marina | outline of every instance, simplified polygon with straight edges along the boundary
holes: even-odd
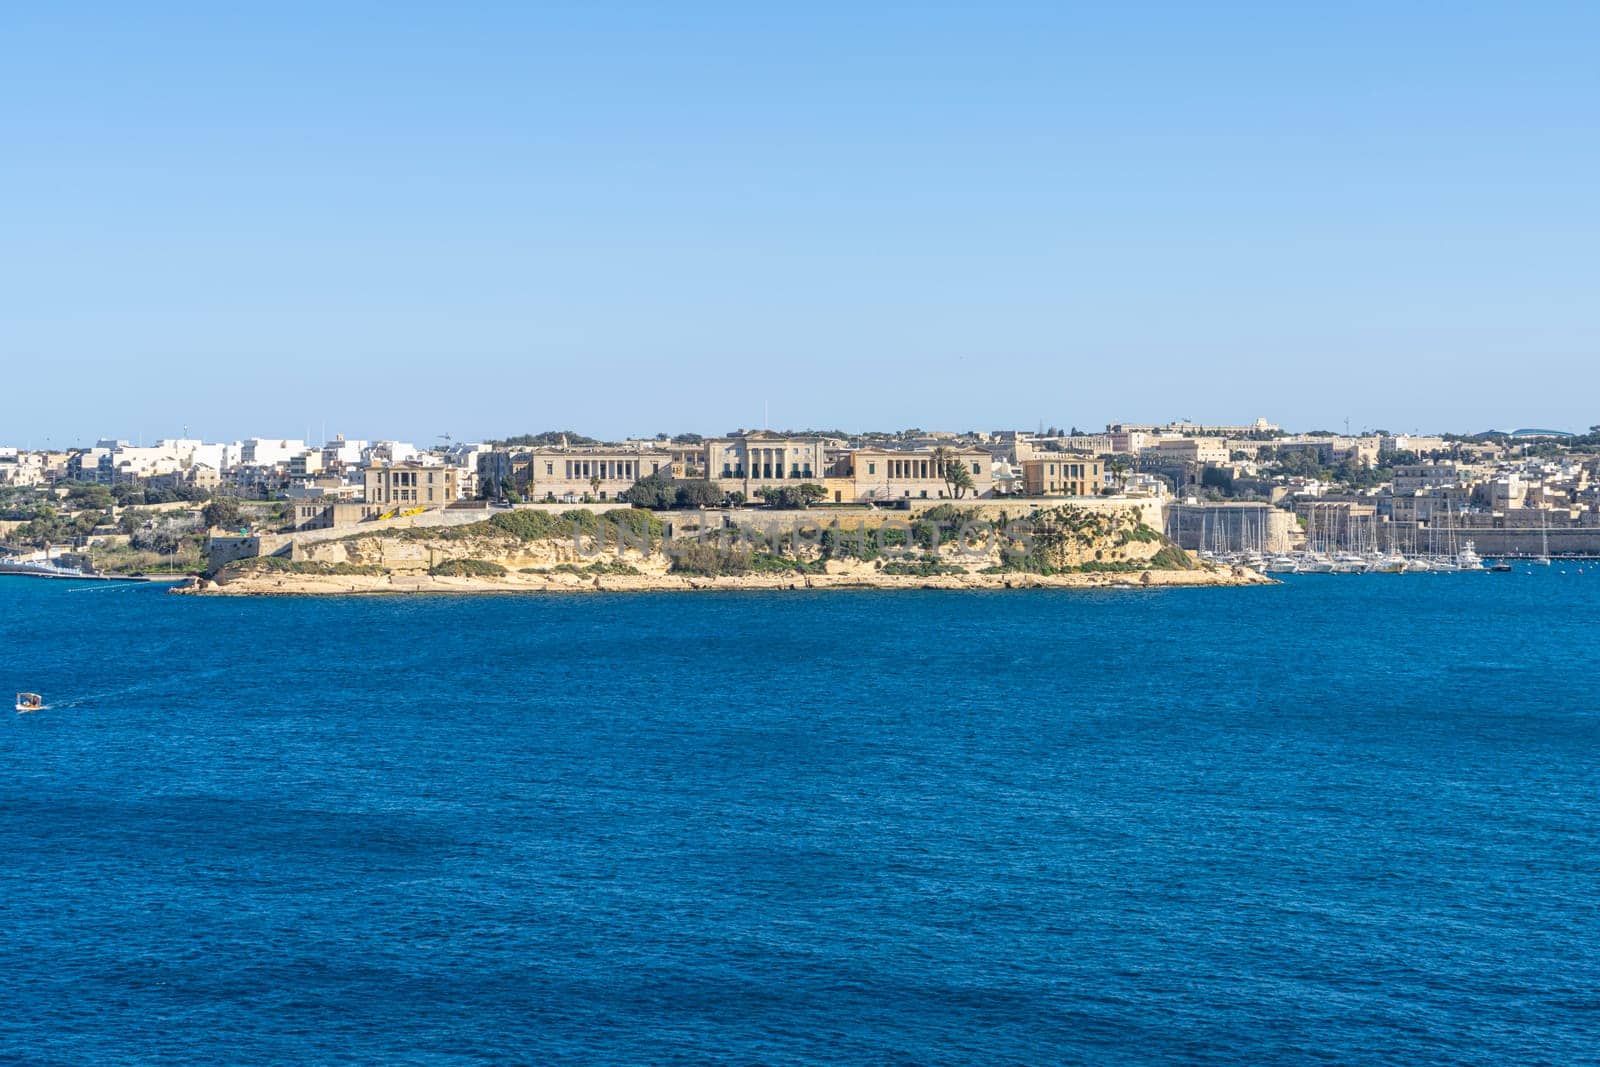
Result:
[[[182,581],[186,576],[162,576],[115,574],[102,574],[82,568],[63,564],[44,552],[36,552],[29,555],[14,557],[0,557],[0,577],[9,576],[53,580],[97,582],[135,582]]]

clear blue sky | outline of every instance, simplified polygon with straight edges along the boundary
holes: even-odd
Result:
[[[759,426],[767,402],[773,426],[988,427],[1268,415],[1297,428],[1463,429],[1600,423],[1600,4],[883,4],[251,5],[9,5],[0,20],[0,442],[175,435],[320,435],[470,438],[565,426],[605,435]]]

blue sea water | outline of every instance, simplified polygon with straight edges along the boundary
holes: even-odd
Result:
[[[1014,593],[868,592],[239,600],[169,597],[158,589],[0,579],[0,688],[41,690],[52,707],[0,724],[0,1060],[33,1063],[706,1063],[1594,1062],[1600,1045],[1600,712],[1595,691],[1600,569],[1569,566],[1504,575],[1307,577],[1264,589]]]

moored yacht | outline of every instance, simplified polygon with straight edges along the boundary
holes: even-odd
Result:
[[[1377,557],[1368,564],[1367,573],[1401,573],[1407,569],[1407,559],[1396,551]]]

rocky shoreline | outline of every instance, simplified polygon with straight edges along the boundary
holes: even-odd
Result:
[[[198,578],[172,591],[181,595],[236,596],[285,596],[429,594],[733,591],[824,589],[931,589],[954,590],[1236,587],[1279,584],[1273,579],[1246,568],[1213,566],[1187,570],[1152,570],[1044,575],[1017,573],[918,576],[874,574],[769,574],[711,577],[676,575],[580,575],[568,573],[532,574],[516,573],[493,577],[448,577],[423,574],[331,575],[269,573],[236,577],[222,583]]]

